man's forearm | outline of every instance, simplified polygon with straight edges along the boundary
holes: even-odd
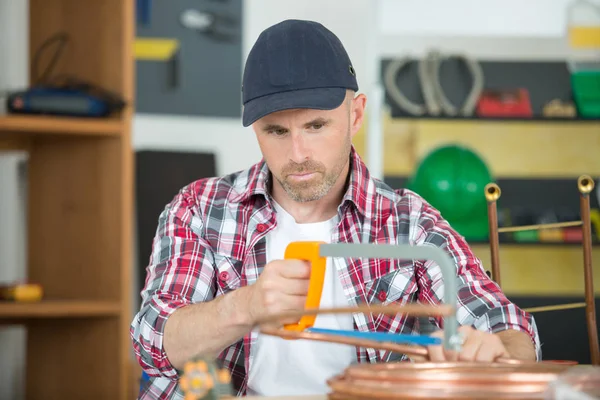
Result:
[[[534,344],[528,334],[524,332],[511,329],[495,333],[499,337],[512,358],[521,360],[532,361],[536,361],[536,352]]]
[[[195,304],[184,307],[174,312],[167,320],[164,331],[163,346],[171,364],[177,369],[182,369],[185,362],[191,358],[200,355],[215,357],[225,348],[240,339],[252,329],[252,321],[247,308],[251,287],[243,287],[225,295],[208,302]]]

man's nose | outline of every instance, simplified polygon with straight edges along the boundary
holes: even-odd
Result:
[[[307,139],[303,132],[295,131],[291,133],[291,152],[290,156],[291,160],[296,163],[300,164],[307,160],[310,156],[309,149],[307,145]]]

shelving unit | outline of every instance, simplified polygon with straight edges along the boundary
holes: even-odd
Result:
[[[30,303],[8,304],[0,303],[0,318],[55,318],[78,317],[91,317],[118,316],[121,312],[121,304],[116,301],[82,301],[78,300],[64,301],[56,301],[48,300],[41,303]]]
[[[600,176],[600,159],[594,150],[600,146],[600,120],[539,118],[533,119],[442,118],[404,116],[395,118],[389,113],[384,113],[381,122],[384,142],[383,171],[386,178],[406,178],[412,174],[421,158],[436,147],[451,143],[464,145],[474,150],[488,162],[495,177],[518,179],[573,179],[573,194],[577,196],[575,183],[578,176],[585,173],[595,177]],[[580,243],[545,242],[517,242],[501,241],[501,257],[504,274],[504,291],[512,296],[583,296],[581,269],[582,256]],[[486,267],[490,267],[489,242],[472,241],[470,246]],[[592,250],[595,286],[600,289],[600,246],[594,240]],[[365,143],[366,124],[355,136],[353,142],[359,154],[368,159]],[[541,148],[542,144],[546,145],[543,152]]]
[[[44,116],[27,116],[14,114],[10,115],[0,116],[0,131],[7,132],[17,132],[27,134],[51,134],[66,135],[89,136],[119,136],[124,128],[125,121],[120,118],[106,119],[93,118],[75,119],[66,117]]]
[[[28,154],[28,280],[43,285],[45,298],[39,303],[0,303],[0,324],[24,324],[27,330],[26,399],[54,399],[79,398],[128,399],[130,364],[130,346],[128,330],[131,319],[131,251],[133,192],[133,163],[131,143],[131,120],[134,107],[134,0],[107,0],[83,3],[79,0],[30,0],[29,45],[30,61],[43,42],[60,31],[68,33],[70,40],[54,70],[55,75],[69,75],[111,91],[123,97],[128,104],[122,113],[105,119],[12,115],[0,116],[0,150],[26,150]]]
[[[383,159],[383,172],[385,176],[404,176],[412,174],[420,158],[438,146],[449,143],[462,144],[472,149],[488,162],[494,176],[517,178],[544,177],[557,178],[564,177],[576,179],[580,174],[600,175],[600,160],[592,150],[600,145],[600,120],[514,120],[478,119],[420,118],[395,118],[385,114],[382,118],[383,139],[385,144]],[[366,155],[365,132],[364,128],[355,135],[353,142],[360,155]],[[541,144],[545,144],[545,149],[541,152]]]

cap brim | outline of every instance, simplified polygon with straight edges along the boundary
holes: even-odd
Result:
[[[278,93],[261,97],[250,101],[244,105],[243,112],[243,126],[246,128],[261,118],[274,112],[292,109],[311,109],[330,110],[339,107],[343,102],[346,96],[346,88],[334,87],[336,88],[322,88],[304,89]]]

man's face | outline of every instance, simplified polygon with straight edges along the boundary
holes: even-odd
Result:
[[[333,110],[296,109],[273,113],[257,121],[253,126],[264,158],[274,178],[273,184],[281,187],[292,200],[299,202],[315,201],[326,195],[334,184],[345,178],[348,167],[352,138],[361,126],[366,98],[362,94],[354,98],[350,92],[341,106]]]

